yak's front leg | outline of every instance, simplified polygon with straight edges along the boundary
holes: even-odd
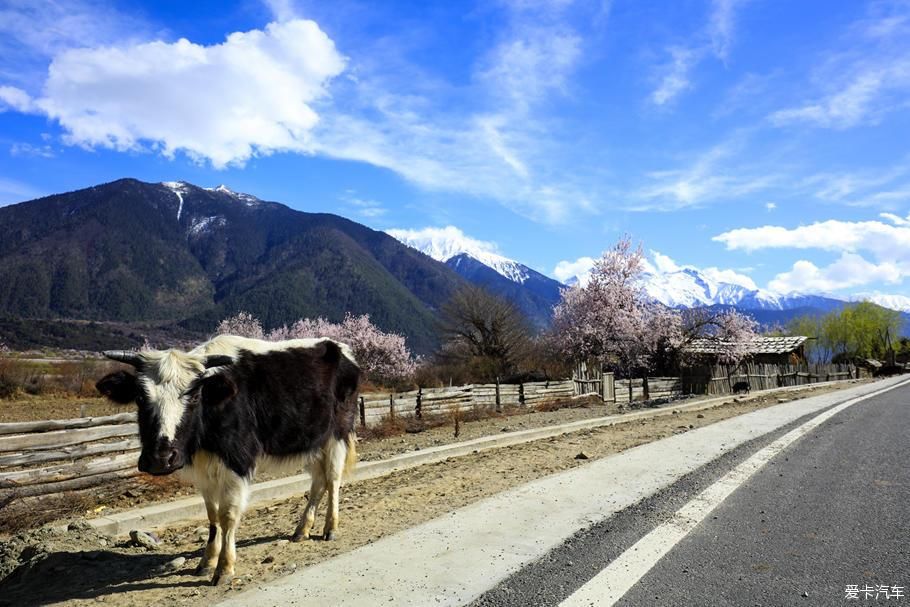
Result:
[[[250,487],[250,481],[229,471],[226,476],[224,489],[219,504],[218,515],[222,533],[222,544],[215,573],[212,580],[212,585],[229,585],[235,573],[236,553],[236,546],[235,542],[236,530],[246,506]]]
[[[214,496],[208,493],[203,493],[209,524],[209,529],[208,538],[203,557],[195,571],[195,575],[208,577],[212,575],[218,561],[222,545],[221,530],[218,514],[218,503],[214,500]]]

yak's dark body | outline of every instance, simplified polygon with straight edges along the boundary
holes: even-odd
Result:
[[[217,370],[214,375],[197,380],[188,392],[190,423],[186,425],[188,451],[191,461],[194,453],[201,449],[217,456],[234,472],[241,476],[250,476],[258,459],[265,455],[279,458],[315,454],[331,439],[344,440],[353,433],[357,413],[355,395],[359,379],[359,368],[342,355],[335,342],[326,341],[317,348],[307,349],[297,348],[260,354],[242,350],[233,363]]]

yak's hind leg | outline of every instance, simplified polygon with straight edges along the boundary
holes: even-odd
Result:
[[[334,540],[338,528],[340,489],[343,477],[353,466],[356,459],[356,437],[352,434],[340,440],[330,439],[325,447],[323,460],[328,498],[326,518],[323,536],[324,540]]]
[[[221,549],[221,530],[218,515],[218,504],[210,491],[205,491],[203,495],[209,523],[209,532],[204,554],[195,572],[195,575],[208,577],[212,575],[216,567]]]
[[[291,539],[292,541],[297,542],[305,539],[309,539],[311,531],[315,522],[316,513],[326,488],[326,481],[322,459],[321,456],[310,464],[311,484],[307,505]]]
[[[212,580],[212,585],[229,585],[235,572],[236,554],[235,535],[242,515],[246,508],[250,489],[250,480],[226,469],[219,502],[218,516],[222,532],[222,545],[216,570]]]

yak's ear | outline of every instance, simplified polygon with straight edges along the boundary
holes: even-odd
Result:
[[[127,404],[135,401],[138,395],[139,389],[137,378],[135,375],[126,371],[117,371],[104,377],[96,383],[96,387],[99,392],[114,402],[121,404]]]
[[[197,388],[201,403],[204,407],[218,407],[237,394],[238,389],[235,383],[229,378],[222,374],[216,374],[201,380]]]

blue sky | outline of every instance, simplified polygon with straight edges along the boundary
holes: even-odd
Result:
[[[738,280],[776,291],[910,294],[910,2],[719,0],[631,1],[514,0],[474,3],[242,0],[238,2],[127,2],[0,0],[0,203],[5,204],[130,176],[149,181],[182,180],[206,186],[221,184],[308,211],[336,212],[379,229],[453,226],[550,275],[568,276],[626,232],[671,263],[725,270]]]

